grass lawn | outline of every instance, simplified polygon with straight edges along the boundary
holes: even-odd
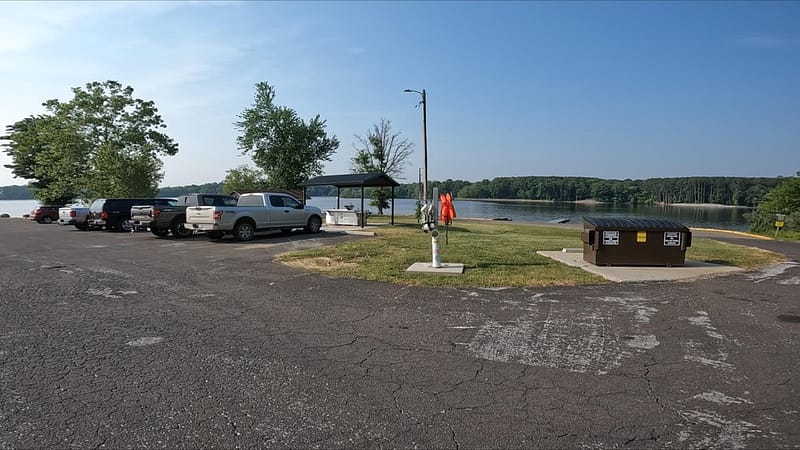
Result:
[[[449,228],[447,245],[444,227],[440,228],[440,240],[442,263],[453,262],[464,263],[465,271],[463,275],[451,276],[437,274],[409,273],[405,271],[413,262],[429,262],[431,258],[431,239],[429,234],[423,233],[413,216],[395,217],[395,226],[375,226],[377,237],[318,249],[287,253],[279,256],[277,260],[289,265],[338,276],[416,285],[462,287],[492,287],[602,284],[611,283],[603,278],[536,254],[539,250],[557,250],[582,247],[579,229],[475,220],[459,220]],[[727,244],[706,239],[694,239],[691,247],[687,252],[687,259],[752,268],[765,266],[784,260],[782,255],[751,248]],[[372,216],[370,223],[389,222],[386,218]]]

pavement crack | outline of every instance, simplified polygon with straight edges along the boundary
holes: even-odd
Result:
[[[461,448],[461,444],[458,440],[456,432],[452,425],[446,420],[447,418],[447,410],[444,410],[444,414],[445,414],[443,423],[444,422],[446,424],[449,429],[451,433],[451,438],[455,445],[456,450]]]
[[[653,398],[663,413],[665,410],[665,406],[661,402],[660,397],[656,394],[651,382],[648,376],[650,371],[649,367],[645,367],[645,372],[643,376],[647,384],[647,391],[649,396]]]

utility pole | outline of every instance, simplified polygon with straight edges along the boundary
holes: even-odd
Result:
[[[428,168],[427,131],[426,94],[426,90],[418,91],[410,89],[405,89],[404,92],[414,92],[421,95],[421,101],[423,112],[423,139],[424,159],[423,170],[424,174],[423,183],[423,203],[428,203]]]

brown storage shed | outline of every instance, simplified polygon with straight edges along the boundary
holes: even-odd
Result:
[[[596,265],[609,266],[613,265],[648,266],[684,266],[686,249],[691,246],[691,233],[688,227],[676,221],[661,219],[618,217],[584,217],[584,228],[582,234],[584,260]]]

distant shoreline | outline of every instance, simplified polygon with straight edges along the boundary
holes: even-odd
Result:
[[[556,200],[528,199],[494,199],[472,198],[459,198],[454,199],[454,201],[459,200],[463,200],[483,202],[512,203],[556,203]],[[601,202],[596,200],[590,199],[582,199],[584,200],[570,201],[557,201],[561,203],[590,204],[590,205],[599,204],[605,204],[605,202]]]
[[[748,206],[728,205],[712,203],[672,203],[658,202],[657,205],[664,206],[692,207],[697,207],[720,208],[745,208],[752,209],[752,207]]]
[[[742,208],[753,209],[750,206],[730,205],[711,203],[675,203],[658,202],[651,204],[658,206],[694,207],[715,208]],[[454,200],[465,200],[481,202],[512,203],[556,203],[557,201],[552,200],[530,199],[495,199],[473,198],[457,198]],[[558,201],[558,203],[568,203],[588,205],[592,205],[609,204],[606,202],[599,201],[592,199],[581,199],[583,200],[571,201]]]

